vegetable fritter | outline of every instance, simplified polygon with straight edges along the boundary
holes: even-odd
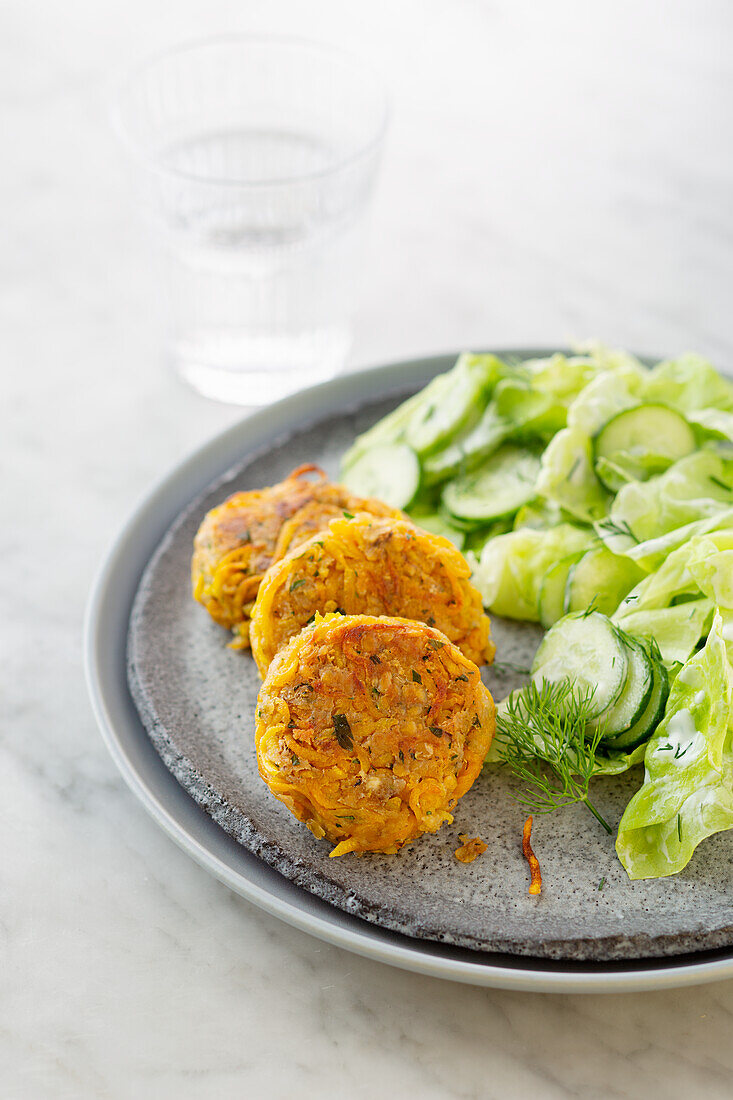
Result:
[[[295,470],[282,483],[260,490],[236,493],[206,515],[195,538],[192,565],[193,597],[204,606],[216,622],[234,633],[233,649],[249,647],[249,617],[264,573],[270,565],[345,511],[364,511],[375,515],[399,517],[403,514],[377,501],[357,497],[342,486],[331,484],[322,470],[314,465],[304,465]]]
[[[252,615],[250,635],[253,654],[263,677],[276,652],[317,614],[339,611],[344,614],[391,615],[422,621],[441,630],[475,663],[481,664],[494,658],[489,625],[479,593],[470,582],[470,566],[449,540],[419,529],[406,519],[380,519],[368,514],[359,514],[350,519],[341,517],[271,567],[263,580]]]
[[[260,774],[272,793],[319,838],[324,837],[336,845],[329,855],[371,851],[393,853],[425,832],[436,832],[444,822],[452,822],[451,810],[477,778],[495,729],[495,707],[476,666],[442,633],[419,622],[399,618],[327,615],[299,633],[276,656],[261,687],[256,715],[256,747]]]

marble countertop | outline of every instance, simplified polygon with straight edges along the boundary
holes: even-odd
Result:
[[[310,939],[254,909],[207,876],[160,832],[120,780],[95,728],[82,675],[81,634],[84,605],[94,573],[113,535],[149,484],[193,447],[240,416],[239,410],[203,400],[179,384],[162,362],[160,310],[144,241],[134,230],[125,174],[107,126],[104,85],[116,65],[170,42],[227,30],[285,30],[355,46],[378,59],[393,86],[395,112],[373,218],[371,251],[352,364],[470,345],[551,344],[591,336],[646,352],[702,351],[723,367],[733,365],[729,296],[733,276],[732,11],[722,0],[529,4],[506,0],[324,0],[241,5],[229,0],[49,4],[7,0],[0,15],[0,116],[5,140],[1,179],[0,338],[4,398],[0,406],[4,561],[0,614],[3,673],[0,712],[0,1094],[9,1100],[46,1098],[367,1097],[378,1091],[397,1097],[728,1097],[732,1067],[733,981],[669,993],[575,997],[480,990],[388,969]]]

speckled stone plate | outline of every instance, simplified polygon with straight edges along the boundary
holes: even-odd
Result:
[[[204,513],[231,491],[272,484],[301,462],[314,461],[336,476],[340,456],[355,436],[454,359],[447,356],[352,375],[298,395],[242,421],[184,464],[152,495],[116,547],[97,588],[90,616],[89,642],[90,680],[97,710],[116,758],[136,789],[150,784],[137,747],[131,761],[129,731],[121,738],[120,638],[113,653],[103,634],[113,612],[118,624],[128,615],[127,659],[130,691],[144,729],[166,767],[192,799],[235,843],[249,870],[253,855],[267,867],[269,884],[287,880],[298,887],[296,907],[310,911],[309,894],[332,907],[342,932],[345,919],[366,933],[365,921],[377,926],[370,938],[404,941],[425,970],[426,957],[447,959],[450,976],[471,980],[464,968],[503,971],[493,984],[525,986],[532,967],[564,977],[529,984],[535,988],[569,988],[561,981],[604,964],[613,987],[633,988],[632,972],[692,974],[698,979],[729,971],[733,928],[733,838],[727,833],[704,842],[687,871],[669,880],[631,883],[615,857],[613,842],[582,806],[535,820],[534,845],[543,867],[544,890],[539,898],[527,895],[527,868],[521,853],[522,808],[511,797],[511,780],[497,768],[487,768],[457,808],[455,823],[391,856],[328,858],[329,845],[312,837],[268,791],[258,776],[252,735],[259,680],[252,656],[226,649],[227,637],[189,597],[191,540]],[[485,682],[498,700],[518,681],[507,666],[528,665],[538,642],[538,628],[494,619],[498,666],[485,670]],[[615,823],[642,776],[639,772],[596,782],[595,799],[606,817]],[[489,844],[487,853],[468,866],[454,860],[459,832],[482,836]],[[181,836],[180,822],[162,822],[197,858],[211,866],[211,846],[203,859],[199,840]],[[517,971],[524,978],[508,981],[512,956],[527,956]],[[125,699],[124,723],[130,723],[131,709]],[[639,967],[619,960],[653,960]],[[535,349],[500,354],[542,354]],[[149,788],[142,795],[151,809]]]

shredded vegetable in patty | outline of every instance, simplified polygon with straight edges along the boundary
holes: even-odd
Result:
[[[274,565],[265,576],[252,614],[251,633],[252,652],[262,675],[279,649],[318,614],[332,613],[398,616],[421,621],[442,631],[477,665],[494,658],[489,623],[478,592],[470,582],[470,569],[464,558],[447,539],[428,533],[404,519],[380,519],[364,513],[349,518],[342,517]]]
[[[470,838],[464,833],[460,833],[459,838],[461,844],[454,852],[455,858],[462,863],[467,864],[472,862],[487,850],[487,844],[480,837]]]
[[[249,644],[249,619],[262,578],[267,568],[346,510],[367,512],[374,515],[401,517],[401,513],[378,501],[355,496],[343,486],[331,484],[319,466],[309,464],[297,468],[282,483],[260,490],[236,493],[206,515],[195,538],[192,565],[193,597],[204,606],[215,621],[235,634],[232,648],[247,648]]]
[[[436,832],[444,822],[452,822],[451,809],[477,778],[494,732],[495,707],[476,666],[442,633],[419,622],[398,618],[328,615],[299,633],[274,659],[260,691],[256,717],[256,744],[260,775],[271,790],[314,835],[335,844],[331,856],[370,851],[393,853],[425,832]]]

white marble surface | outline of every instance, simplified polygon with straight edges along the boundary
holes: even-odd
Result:
[[[296,933],[233,896],[180,853],[153,824],[120,781],[95,729],[82,677],[81,622],[90,580],[115,530],[154,477],[239,414],[186,392],[162,366],[155,282],[125,201],[125,182],[106,126],[103,85],[111,69],[137,53],[203,33],[253,29],[289,30],[361,47],[381,61],[394,89],[395,116],[374,216],[372,253],[354,357],[356,363],[471,344],[552,343],[589,335],[651,351],[701,350],[730,368],[733,358],[729,297],[733,269],[732,10],[725,0],[646,1],[400,0],[286,2],[6,0],[0,11],[0,122],[2,130],[0,289],[2,528],[0,739],[0,1094],[4,1098],[368,1097],[730,1097],[733,981],[674,993],[579,998],[486,991],[430,980],[375,965]]]

